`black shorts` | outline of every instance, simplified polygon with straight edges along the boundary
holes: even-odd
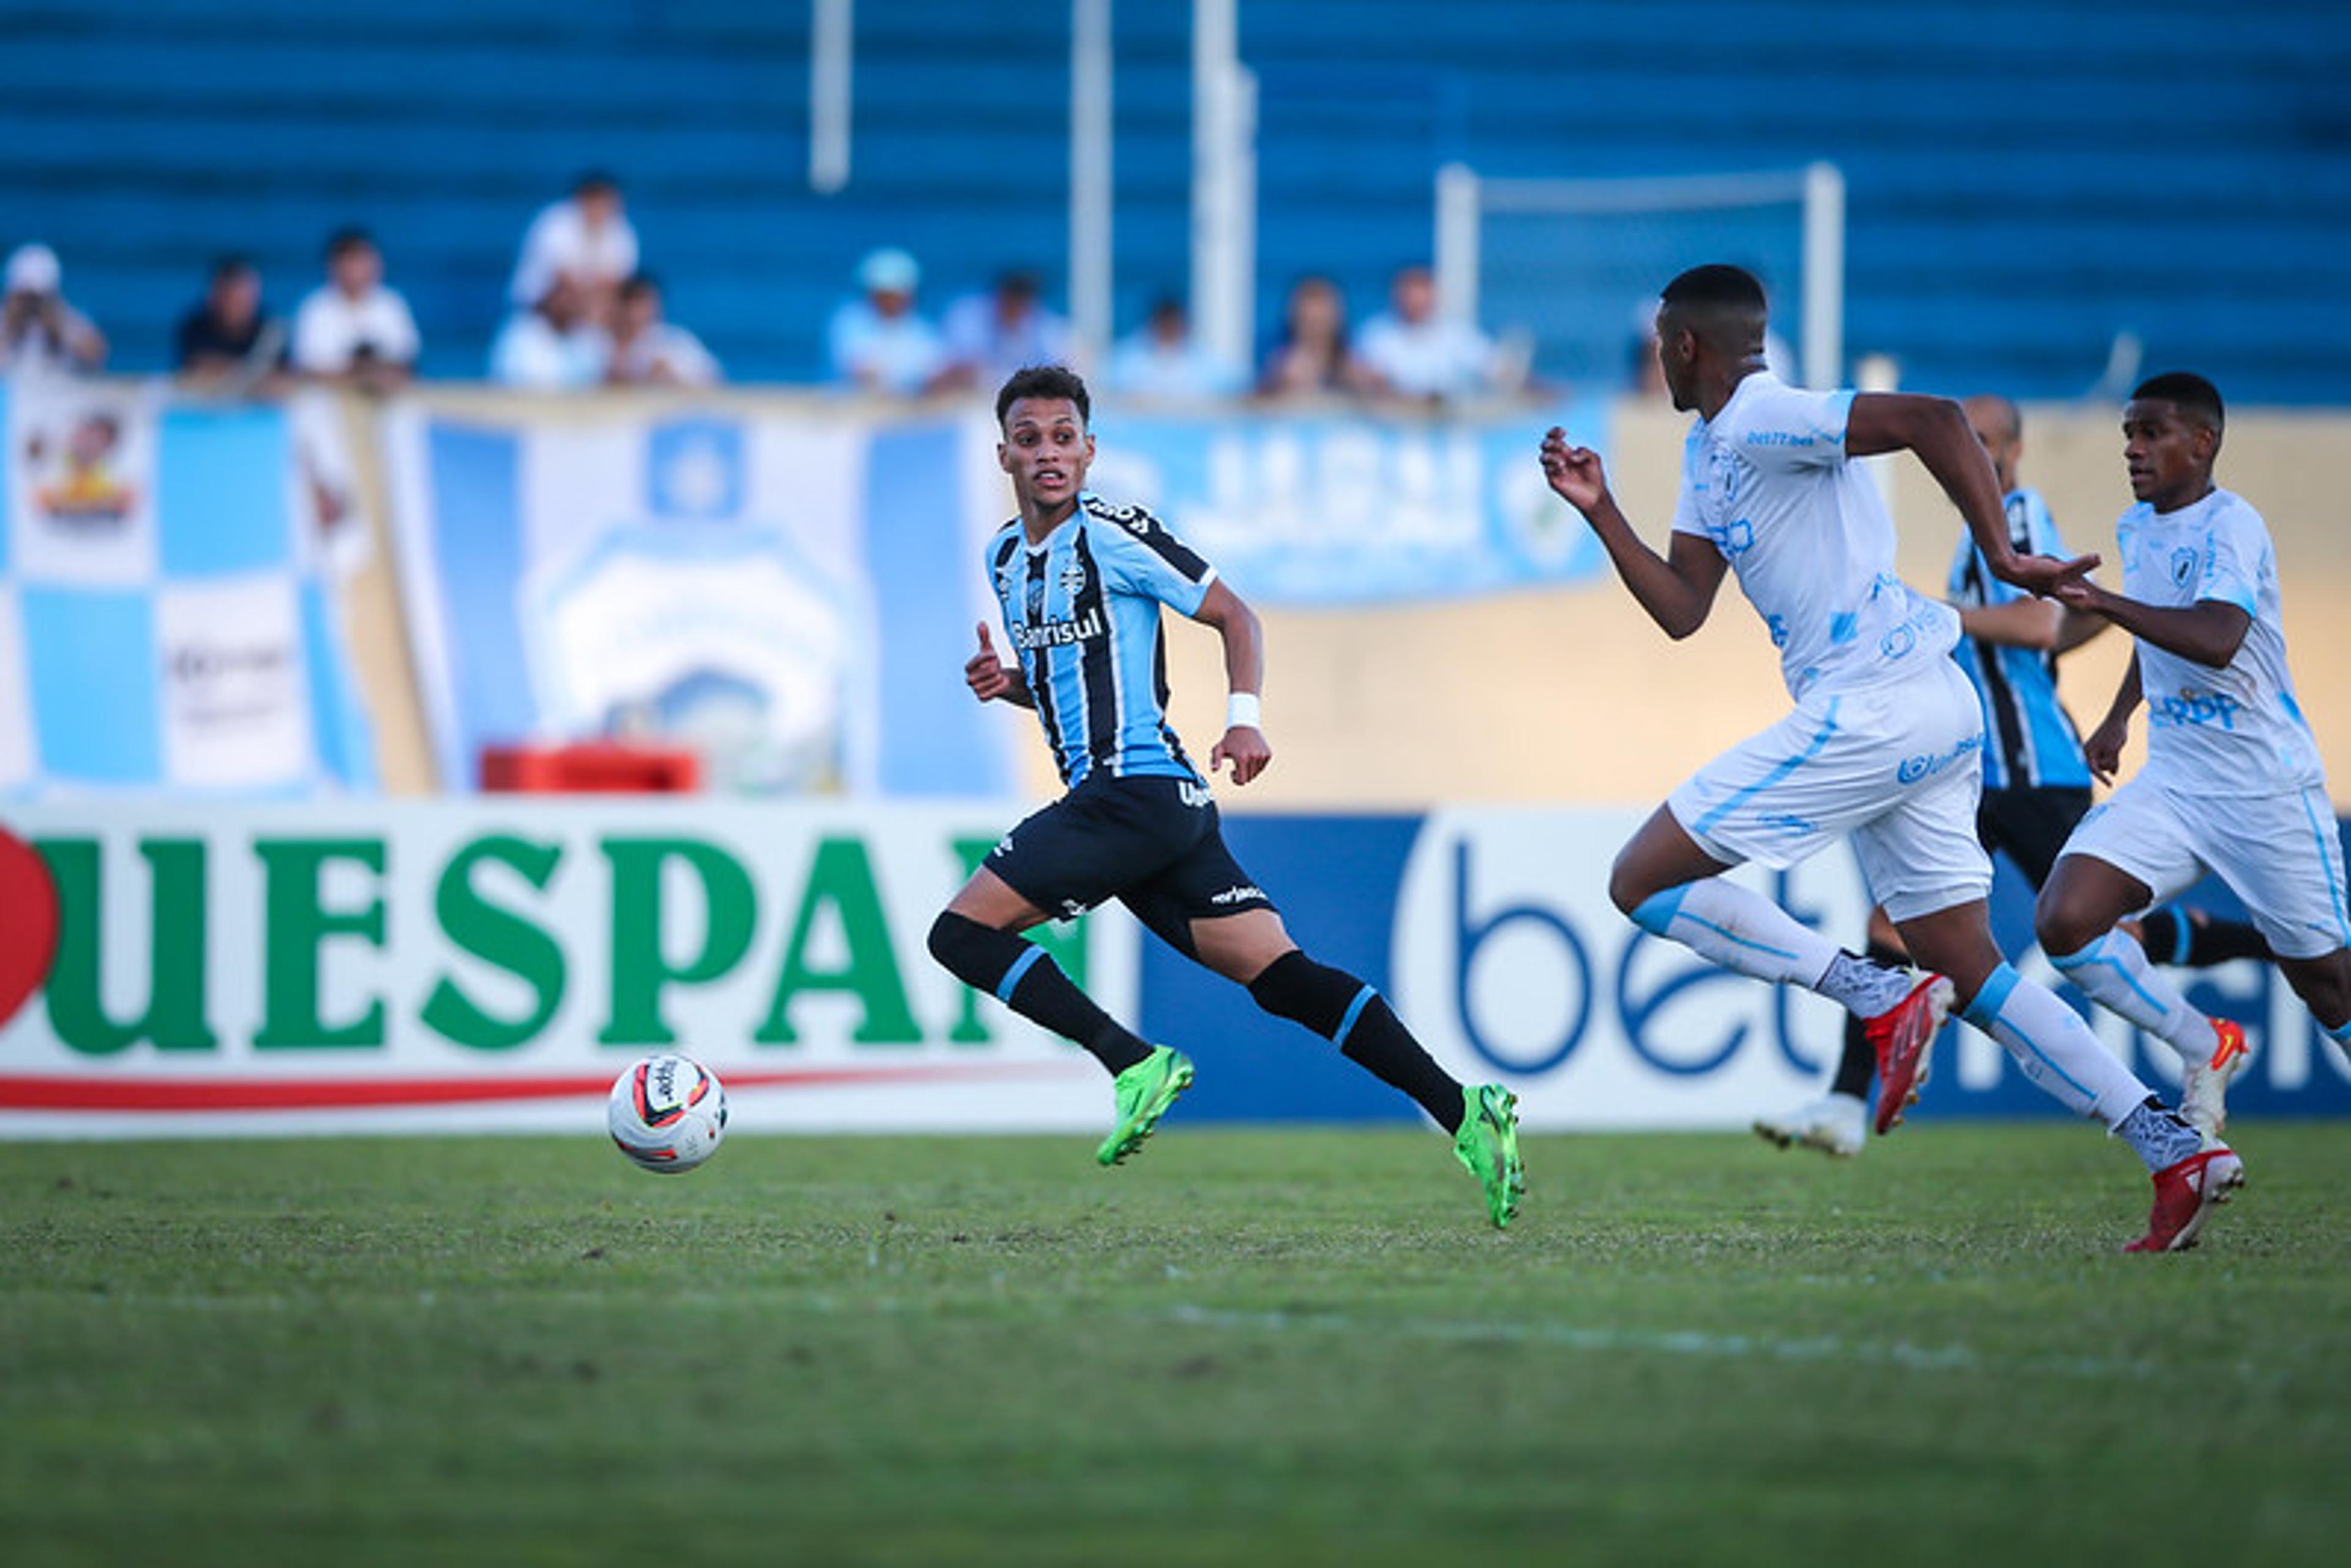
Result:
[[[1988,852],[2006,852],[2037,891],[2045,883],[2068,838],[2090,808],[2093,794],[2088,788],[2029,787],[1984,790],[1980,802],[1978,817],[1979,838]]]
[[[1189,923],[1274,905],[1235,861],[1222,840],[1217,810],[1206,786],[1181,778],[1119,778],[1097,769],[1062,798],[1027,818],[1006,834],[982,863],[1023,898],[1060,918],[1071,918],[1114,896],[1150,929],[1188,956],[1194,953]]]

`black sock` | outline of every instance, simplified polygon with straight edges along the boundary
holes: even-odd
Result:
[[[1841,1055],[1831,1084],[1831,1092],[1866,1101],[1876,1071],[1876,1053],[1866,1039],[1865,1021],[1847,1011],[1845,1018]]]
[[[1845,1019],[1842,1052],[1831,1086],[1831,1092],[1866,1101],[1876,1067],[1875,1051],[1867,1041],[1864,1021],[1848,1012]],[[1865,956],[1873,963],[1893,967],[1906,967],[1909,961],[1905,952],[1873,940],[1866,944]]]
[[[929,950],[937,961],[972,988],[998,997],[1018,1014],[1082,1046],[1114,1074],[1149,1057],[1151,1047],[1119,1024],[1083,994],[1043,949],[1012,933],[994,929],[953,913],[942,913],[929,934]]]
[[[2239,958],[2270,959],[2272,953],[2257,928],[2247,923],[2195,917],[2179,905],[2167,905],[2149,914],[2140,922],[2141,942],[2152,962],[2202,969]]]
[[[1343,971],[1317,962],[1295,948],[1270,964],[1248,988],[1254,1000],[1267,1012],[1292,1020],[1339,1044],[1343,1055],[1415,1100],[1449,1133],[1458,1133],[1465,1113],[1464,1087],[1432,1060],[1374,988]]]

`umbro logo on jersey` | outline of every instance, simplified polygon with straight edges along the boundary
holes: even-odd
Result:
[[[1209,900],[1210,904],[1223,905],[1238,904],[1252,899],[1263,899],[1265,895],[1259,888],[1252,884],[1242,884],[1224,890],[1212,895]]]
[[[1132,505],[1113,505],[1097,502],[1089,507],[1093,515],[1120,525],[1139,535],[1146,533],[1155,521],[1145,508]]]
[[[2174,551],[2170,560],[2171,577],[2175,586],[2184,589],[2189,586],[2198,562],[2198,552],[2193,549],[2182,548]]]

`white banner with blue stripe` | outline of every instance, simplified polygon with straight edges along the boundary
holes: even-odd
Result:
[[[970,699],[960,676],[971,627],[987,607],[975,517],[991,517],[1002,476],[974,471],[993,448],[961,420],[871,423],[839,410],[737,402],[684,411],[644,404],[437,406],[421,400],[395,408],[387,425],[402,585],[425,710],[444,788],[472,788],[485,746],[626,736],[684,745],[699,753],[716,787],[743,791],[993,795],[1010,789],[1014,775],[1005,735]]]
[[[1535,456],[1546,428],[1559,423],[1576,443],[1605,450],[1606,413],[1602,404],[1588,402],[1454,419],[1373,418],[1351,415],[1168,417],[1102,410],[1096,421],[1099,455],[1089,483],[1097,494],[1149,507],[1251,601],[1270,605],[1336,605],[1452,597],[1583,580],[1602,570],[1605,559],[1588,528],[1546,487]]]
[[[737,398],[685,408],[632,401],[560,404],[424,395],[394,406],[387,426],[403,599],[443,786],[471,788],[486,745],[632,735],[691,747],[719,788],[772,792],[836,789],[905,796],[985,795],[1014,790],[1024,733],[971,702],[960,677],[977,622],[995,618],[980,559],[985,540],[1013,511],[987,413],[874,415],[833,404]],[[1579,441],[1603,439],[1604,411],[1581,405],[1458,421],[1238,415],[1185,420],[1101,411],[1095,492],[1150,507],[1246,596],[1267,605],[1364,603],[1468,594],[1582,580],[1604,564],[1586,528],[1544,488],[1535,455],[1543,429],[1563,420]]]
[[[288,405],[176,402],[162,385],[37,378],[0,386],[0,428],[6,432],[5,525],[0,528],[0,792],[17,797],[145,789],[287,797],[375,783],[371,735],[344,652],[327,568],[330,532],[349,512],[337,409],[328,402]]]

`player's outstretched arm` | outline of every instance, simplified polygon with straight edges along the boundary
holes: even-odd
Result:
[[[2061,627],[2066,612],[2056,601],[2039,599],[2018,599],[2001,604],[1959,609],[1962,633],[1980,643],[2051,651],[2059,647]]]
[[[1227,728],[1209,754],[1209,769],[1212,775],[1230,761],[1235,785],[1246,785],[1264,770],[1271,759],[1270,747],[1262,730],[1259,708],[1264,674],[1263,637],[1260,622],[1249,606],[1221,580],[1212,582],[1192,619],[1216,630],[1221,639],[1229,695]]]
[[[2203,600],[2181,608],[2159,608],[2112,592],[2093,582],[2079,580],[2062,585],[2056,591],[2061,601],[2070,609],[2101,616],[2139,638],[2174,654],[2212,668],[2224,667],[2233,659],[2251,624],[2251,616],[2241,606],[2223,601]]]
[[[2096,614],[2079,611],[2068,606],[2064,609],[2058,637],[2053,652],[2061,656],[2083,645],[2112,629],[2112,622]]]
[[[1599,455],[1586,447],[1570,446],[1561,428],[1550,430],[1541,447],[1541,461],[1549,486],[1582,514],[1605,549],[1621,580],[1658,626],[1676,641],[1687,636],[1705,623],[1726,568],[1725,559],[1709,539],[1678,531],[1670,538],[1668,556],[1660,556],[1639,538],[1614,501]]]
[[[2060,583],[2074,580],[2099,563],[2095,554],[2063,562],[2048,557],[2019,555],[2011,542],[1998,477],[1988,455],[1974,435],[1959,405],[1951,400],[1917,394],[1862,392],[1854,396],[1848,414],[1845,446],[1848,456],[1860,457],[1908,449],[1918,458],[1961,514],[1992,575],[2042,596],[2052,594]]]
[[[977,624],[978,651],[965,665],[965,679],[978,701],[1001,700],[1024,707],[1034,708],[1034,697],[1019,668],[1003,664],[992,645],[990,632],[984,622]]]
[[[2138,659],[2135,652],[2105,716],[2084,743],[2085,758],[2095,779],[2102,783],[2112,783],[2128,732],[2129,719],[2141,702],[2142,689]]]

